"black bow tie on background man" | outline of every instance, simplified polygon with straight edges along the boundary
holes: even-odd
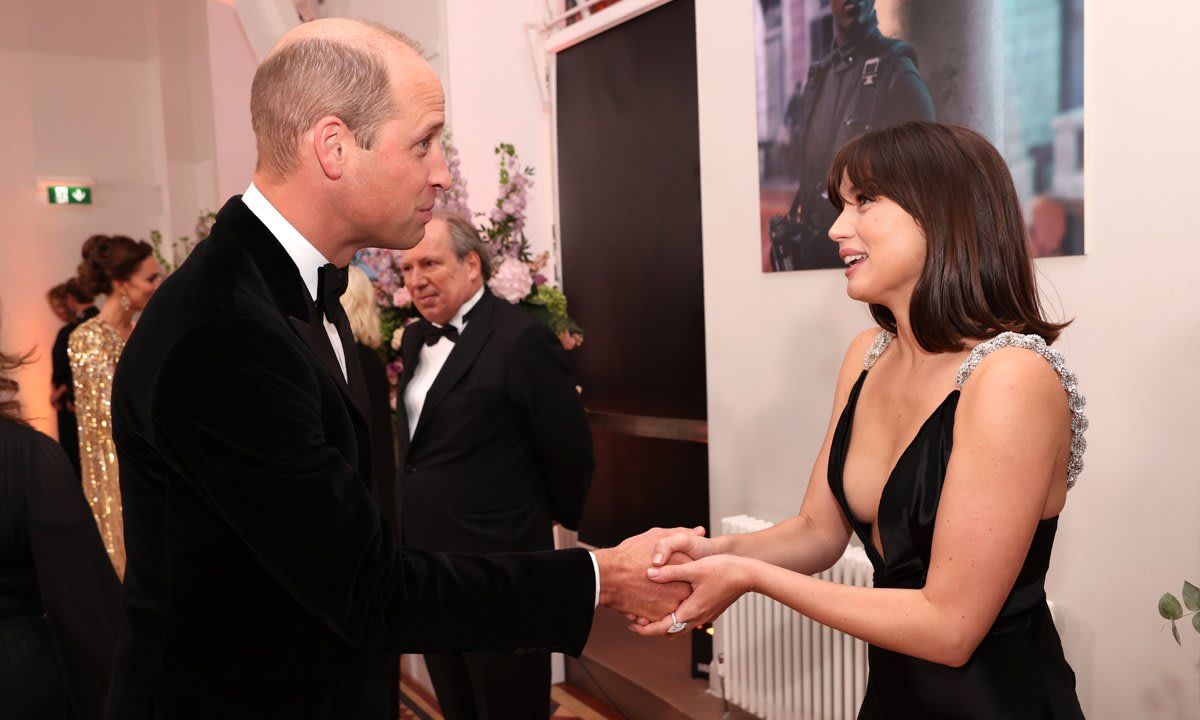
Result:
[[[318,284],[315,303],[318,312],[323,314],[331,323],[337,326],[339,318],[345,318],[345,313],[340,300],[348,285],[348,267],[339,269],[330,262],[318,269]]]
[[[443,336],[455,344],[459,338],[460,334],[458,328],[449,323],[441,326],[436,325],[422,318],[419,322],[419,329],[422,334],[423,343],[427,346],[434,346]],[[478,303],[463,315],[463,324],[468,323],[478,307]]]
[[[459,330],[453,325],[448,323],[442,326],[438,326],[426,321],[422,321],[423,329],[422,327],[423,340],[426,346],[434,346],[443,336],[455,344],[459,337]]]

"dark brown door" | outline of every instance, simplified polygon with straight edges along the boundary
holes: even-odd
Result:
[[[557,62],[557,107],[561,244],[564,279],[573,315],[586,331],[586,343],[571,355],[592,420],[598,466],[579,535],[584,542],[606,546],[652,526],[708,524],[707,416],[694,0],[675,0],[560,53]]]

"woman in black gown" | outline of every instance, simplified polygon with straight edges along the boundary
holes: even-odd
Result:
[[[673,536],[656,548],[649,573],[659,581],[686,580],[695,590],[672,617],[651,623],[641,618],[630,627],[641,634],[667,633],[671,625],[710,621],[748,590],[765,594],[828,626],[866,640],[871,673],[859,718],[1081,718],[1074,680],[1049,613],[1043,588],[1059,514],[1082,467],[1086,422],[1075,376],[1050,346],[1064,327],[1043,318],[1017,196],[1004,160],[985,139],[968,129],[925,123],[908,124],[863,135],[840,150],[829,173],[829,194],[840,215],[828,233],[845,261],[849,297],[868,304],[878,326],[862,333],[851,343],[836,384],[834,411],[798,516],[758,533],[717,537]],[[874,567],[874,588],[847,587],[809,576],[830,567],[842,554],[853,532],[860,538]],[[677,551],[695,562],[662,566]]]
[[[112,669],[112,659],[120,616],[119,585],[75,473],[60,445],[21,421],[15,395],[18,385],[6,375],[24,359],[0,353],[0,715],[7,720],[44,720],[100,718]]]

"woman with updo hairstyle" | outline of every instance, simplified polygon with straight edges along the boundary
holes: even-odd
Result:
[[[80,447],[80,463],[83,487],[108,553],[119,576],[123,578],[125,562],[117,457],[112,435],[110,405],[113,376],[118,361],[133,327],[136,314],[143,310],[164,276],[149,244],[123,236],[94,235],[86,240],[81,251],[82,259],[78,271],[78,283],[88,294],[106,296],[104,306],[95,317],[83,323],[70,334],[69,346]]]

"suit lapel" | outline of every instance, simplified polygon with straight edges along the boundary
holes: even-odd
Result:
[[[357,399],[346,382],[322,321],[294,262],[280,243],[244,203],[238,195],[229,200],[219,213],[217,222],[230,225],[231,233],[249,254],[264,280],[272,298],[288,320],[292,328],[313,353],[338,387],[351,411],[357,414],[359,422],[363,428],[367,427],[368,417],[366,395],[352,337],[347,344],[348,328],[345,336],[339,329],[346,358],[347,372],[361,397]],[[360,433],[359,446],[366,446],[369,441],[365,434]]]
[[[358,347],[355,341],[347,318],[343,314],[336,326],[346,360],[346,377],[348,377],[348,387],[350,403],[359,413],[362,419],[366,421],[370,418],[368,394],[365,385],[365,378],[358,355]],[[339,369],[338,377],[342,377]]]
[[[421,348],[423,343],[417,328],[417,323],[407,326],[401,346],[402,370],[397,386],[397,394],[396,403],[398,419],[397,429],[398,455],[401,466],[405,463],[410,442],[409,429],[409,421],[405,399],[407,387],[411,381],[416,368],[419,362]]]
[[[485,289],[476,306],[472,311],[470,319],[463,332],[434,381],[427,394],[417,426],[413,434],[411,445],[415,445],[438,406],[472,366],[493,329],[492,317],[493,305],[496,301],[490,293]]]
[[[369,417],[363,377],[353,344],[347,346],[343,331],[339,329],[350,384],[348,384],[335,354],[323,322],[314,310],[307,319],[293,315],[288,318],[293,329],[318,359],[330,378],[337,386],[349,408],[359,416],[359,419],[365,426]]]

